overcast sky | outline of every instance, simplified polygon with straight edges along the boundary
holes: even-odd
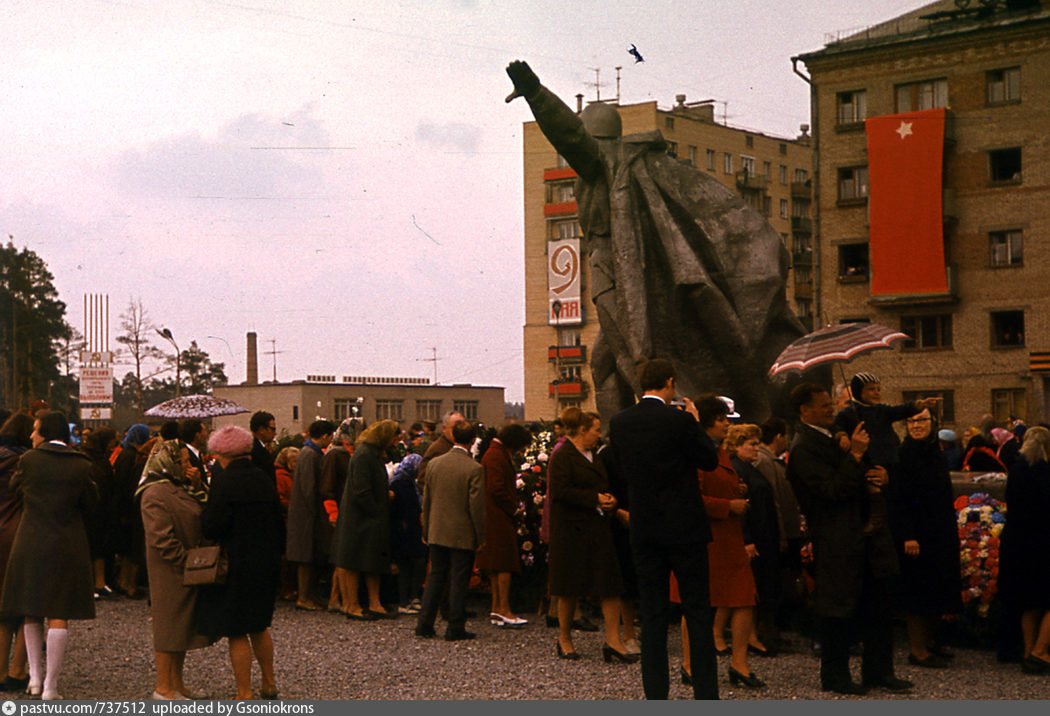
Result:
[[[622,66],[621,100],[673,106],[675,94],[724,102],[730,124],[790,137],[809,119],[808,88],[791,70],[790,56],[822,48],[827,34],[871,25],[923,5],[918,0],[709,0],[579,1],[389,0],[368,2],[236,0],[7,0],[0,32],[4,56],[0,78],[0,230],[47,261],[73,325],[83,331],[83,294],[109,294],[112,348],[120,315],[131,298],[140,298],[154,322],[169,328],[182,349],[194,338],[238,383],[245,378],[244,335],[254,329],[260,337],[260,376],[272,377],[271,339],[276,341],[278,378],[284,382],[314,374],[433,377],[435,348],[438,381],[506,386],[508,400],[522,400],[523,254],[521,124],[531,118],[525,102],[503,103],[512,88],[503,68],[513,59],[527,60],[543,82],[572,106],[576,92],[593,99],[596,67],[604,98],[615,95],[615,66]],[[635,43],[646,62],[635,65],[626,48]]]

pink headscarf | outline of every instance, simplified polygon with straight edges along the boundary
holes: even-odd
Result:
[[[1001,447],[1007,441],[1014,437],[1012,433],[1002,428],[996,427],[991,430],[991,435],[997,447]]]

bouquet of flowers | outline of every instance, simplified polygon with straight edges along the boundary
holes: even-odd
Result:
[[[958,514],[957,522],[961,550],[962,602],[975,616],[982,619],[987,618],[996,593],[999,564],[999,538],[1005,523],[1006,504],[985,493],[959,496],[954,503]]]
[[[527,572],[530,568],[543,567],[546,563],[546,545],[540,540],[540,528],[542,521],[547,484],[547,466],[550,452],[555,440],[553,430],[544,429],[535,433],[533,443],[522,452],[522,460],[516,480],[517,493],[519,500],[517,516],[518,520],[518,530],[519,552],[523,567]]]

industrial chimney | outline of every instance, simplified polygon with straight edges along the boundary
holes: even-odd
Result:
[[[246,377],[245,385],[258,385],[259,381],[258,366],[257,335],[254,331],[247,333]]]

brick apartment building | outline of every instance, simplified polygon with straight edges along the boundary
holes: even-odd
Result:
[[[942,395],[945,423],[961,427],[977,423],[983,413],[992,413],[1000,422],[1017,415],[1032,423],[1047,420],[1050,383],[1050,176],[1050,6],[1035,0],[940,0],[860,32],[851,33],[792,61],[803,62],[811,80],[816,244],[813,259],[817,316],[831,323],[866,320],[898,328],[911,337],[900,348],[857,358],[845,371],[871,370],[884,380],[883,398],[890,403],[928,393]],[[927,159],[916,161],[919,152],[930,152]]]

